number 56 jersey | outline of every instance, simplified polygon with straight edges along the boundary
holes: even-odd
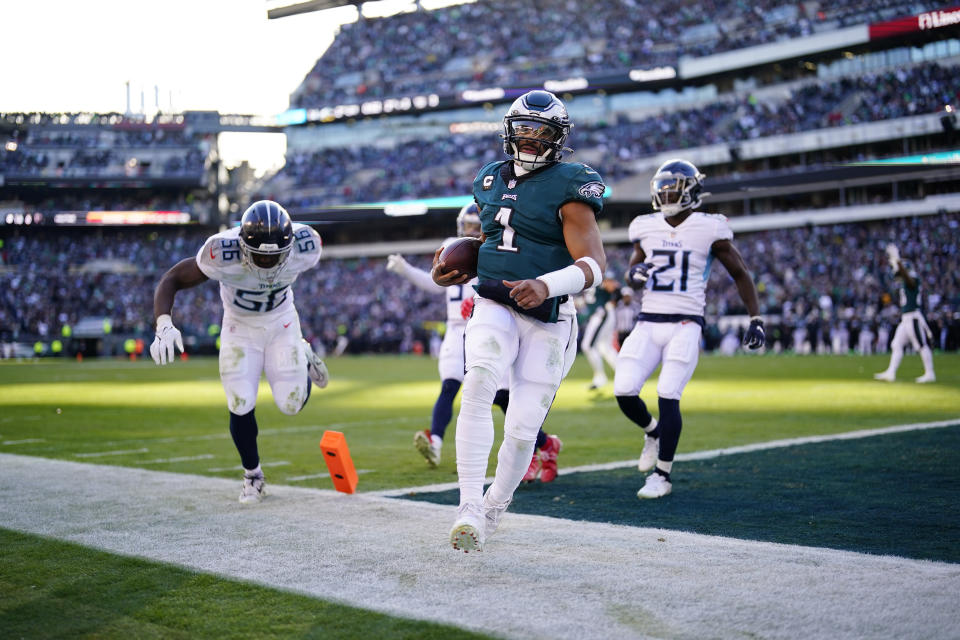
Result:
[[[241,258],[239,227],[235,227],[209,237],[199,251],[196,258],[199,268],[207,277],[220,282],[220,292],[225,315],[247,319],[275,317],[294,308],[294,296],[291,286],[301,273],[312,268],[318,263],[322,248],[320,236],[312,227],[298,223],[293,223],[293,239],[291,251],[283,268],[272,283],[263,282],[251,267],[246,266]]]
[[[676,227],[670,226],[661,212],[638,216],[631,222],[628,232],[629,241],[639,243],[645,254],[645,262],[655,264],[645,285],[640,312],[646,313],[703,316],[705,305],[705,290],[713,259],[710,247],[718,240],[732,240],[733,234],[725,215],[694,212]]]

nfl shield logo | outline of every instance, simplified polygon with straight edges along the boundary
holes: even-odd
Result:
[[[515,179],[511,179],[508,183],[507,187],[509,188],[507,189],[512,189],[516,187],[517,182]]]

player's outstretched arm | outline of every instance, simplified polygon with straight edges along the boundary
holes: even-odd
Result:
[[[393,254],[388,257],[387,264],[387,270],[397,274],[405,279],[420,289],[431,292],[442,292],[444,288],[433,281],[431,273],[410,264],[399,254]]]
[[[207,276],[200,270],[195,258],[190,257],[181,261],[165,273],[155,291],[154,300],[154,311],[156,326],[156,336],[150,348],[151,355],[157,364],[165,364],[173,360],[175,353],[174,347],[184,352],[182,336],[179,330],[173,325],[171,315],[174,298],[177,291],[198,285],[207,280]]]
[[[725,267],[733,279],[750,317],[750,324],[744,339],[744,344],[751,349],[757,349],[763,346],[765,342],[765,335],[763,325],[763,319],[759,314],[759,302],[757,290],[750,273],[745,264],[741,255],[733,243],[725,239],[714,242],[711,248],[713,254]]]
[[[548,298],[575,294],[599,284],[606,265],[606,259],[599,230],[593,209],[582,201],[572,201],[565,204],[560,210],[566,247],[574,261],[573,265],[532,279],[513,281],[504,281],[505,286],[511,287],[510,296],[524,309],[536,308]]]

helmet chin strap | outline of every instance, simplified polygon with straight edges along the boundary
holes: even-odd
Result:
[[[514,156],[514,162],[516,167],[528,172],[542,167],[550,162],[546,157],[553,149],[549,149],[543,154],[536,155],[522,152],[517,150]]]

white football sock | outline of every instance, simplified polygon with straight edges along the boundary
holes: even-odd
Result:
[[[511,499],[515,490],[519,485],[530,464],[535,446],[536,441],[526,441],[520,440],[506,433],[498,454],[498,462],[494,481],[488,490],[490,500],[496,504],[501,504]]]
[[[490,370],[479,367],[475,367],[466,372],[462,389],[461,406],[456,427],[456,456],[461,505],[468,503],[481,504],[488,457],[494,441],[494,426],[491,408],[499,381]]]
[[[933,355],[931,348],[926,346],[920,349],[920,354],[924,369],[924,376],[934,376]]]

